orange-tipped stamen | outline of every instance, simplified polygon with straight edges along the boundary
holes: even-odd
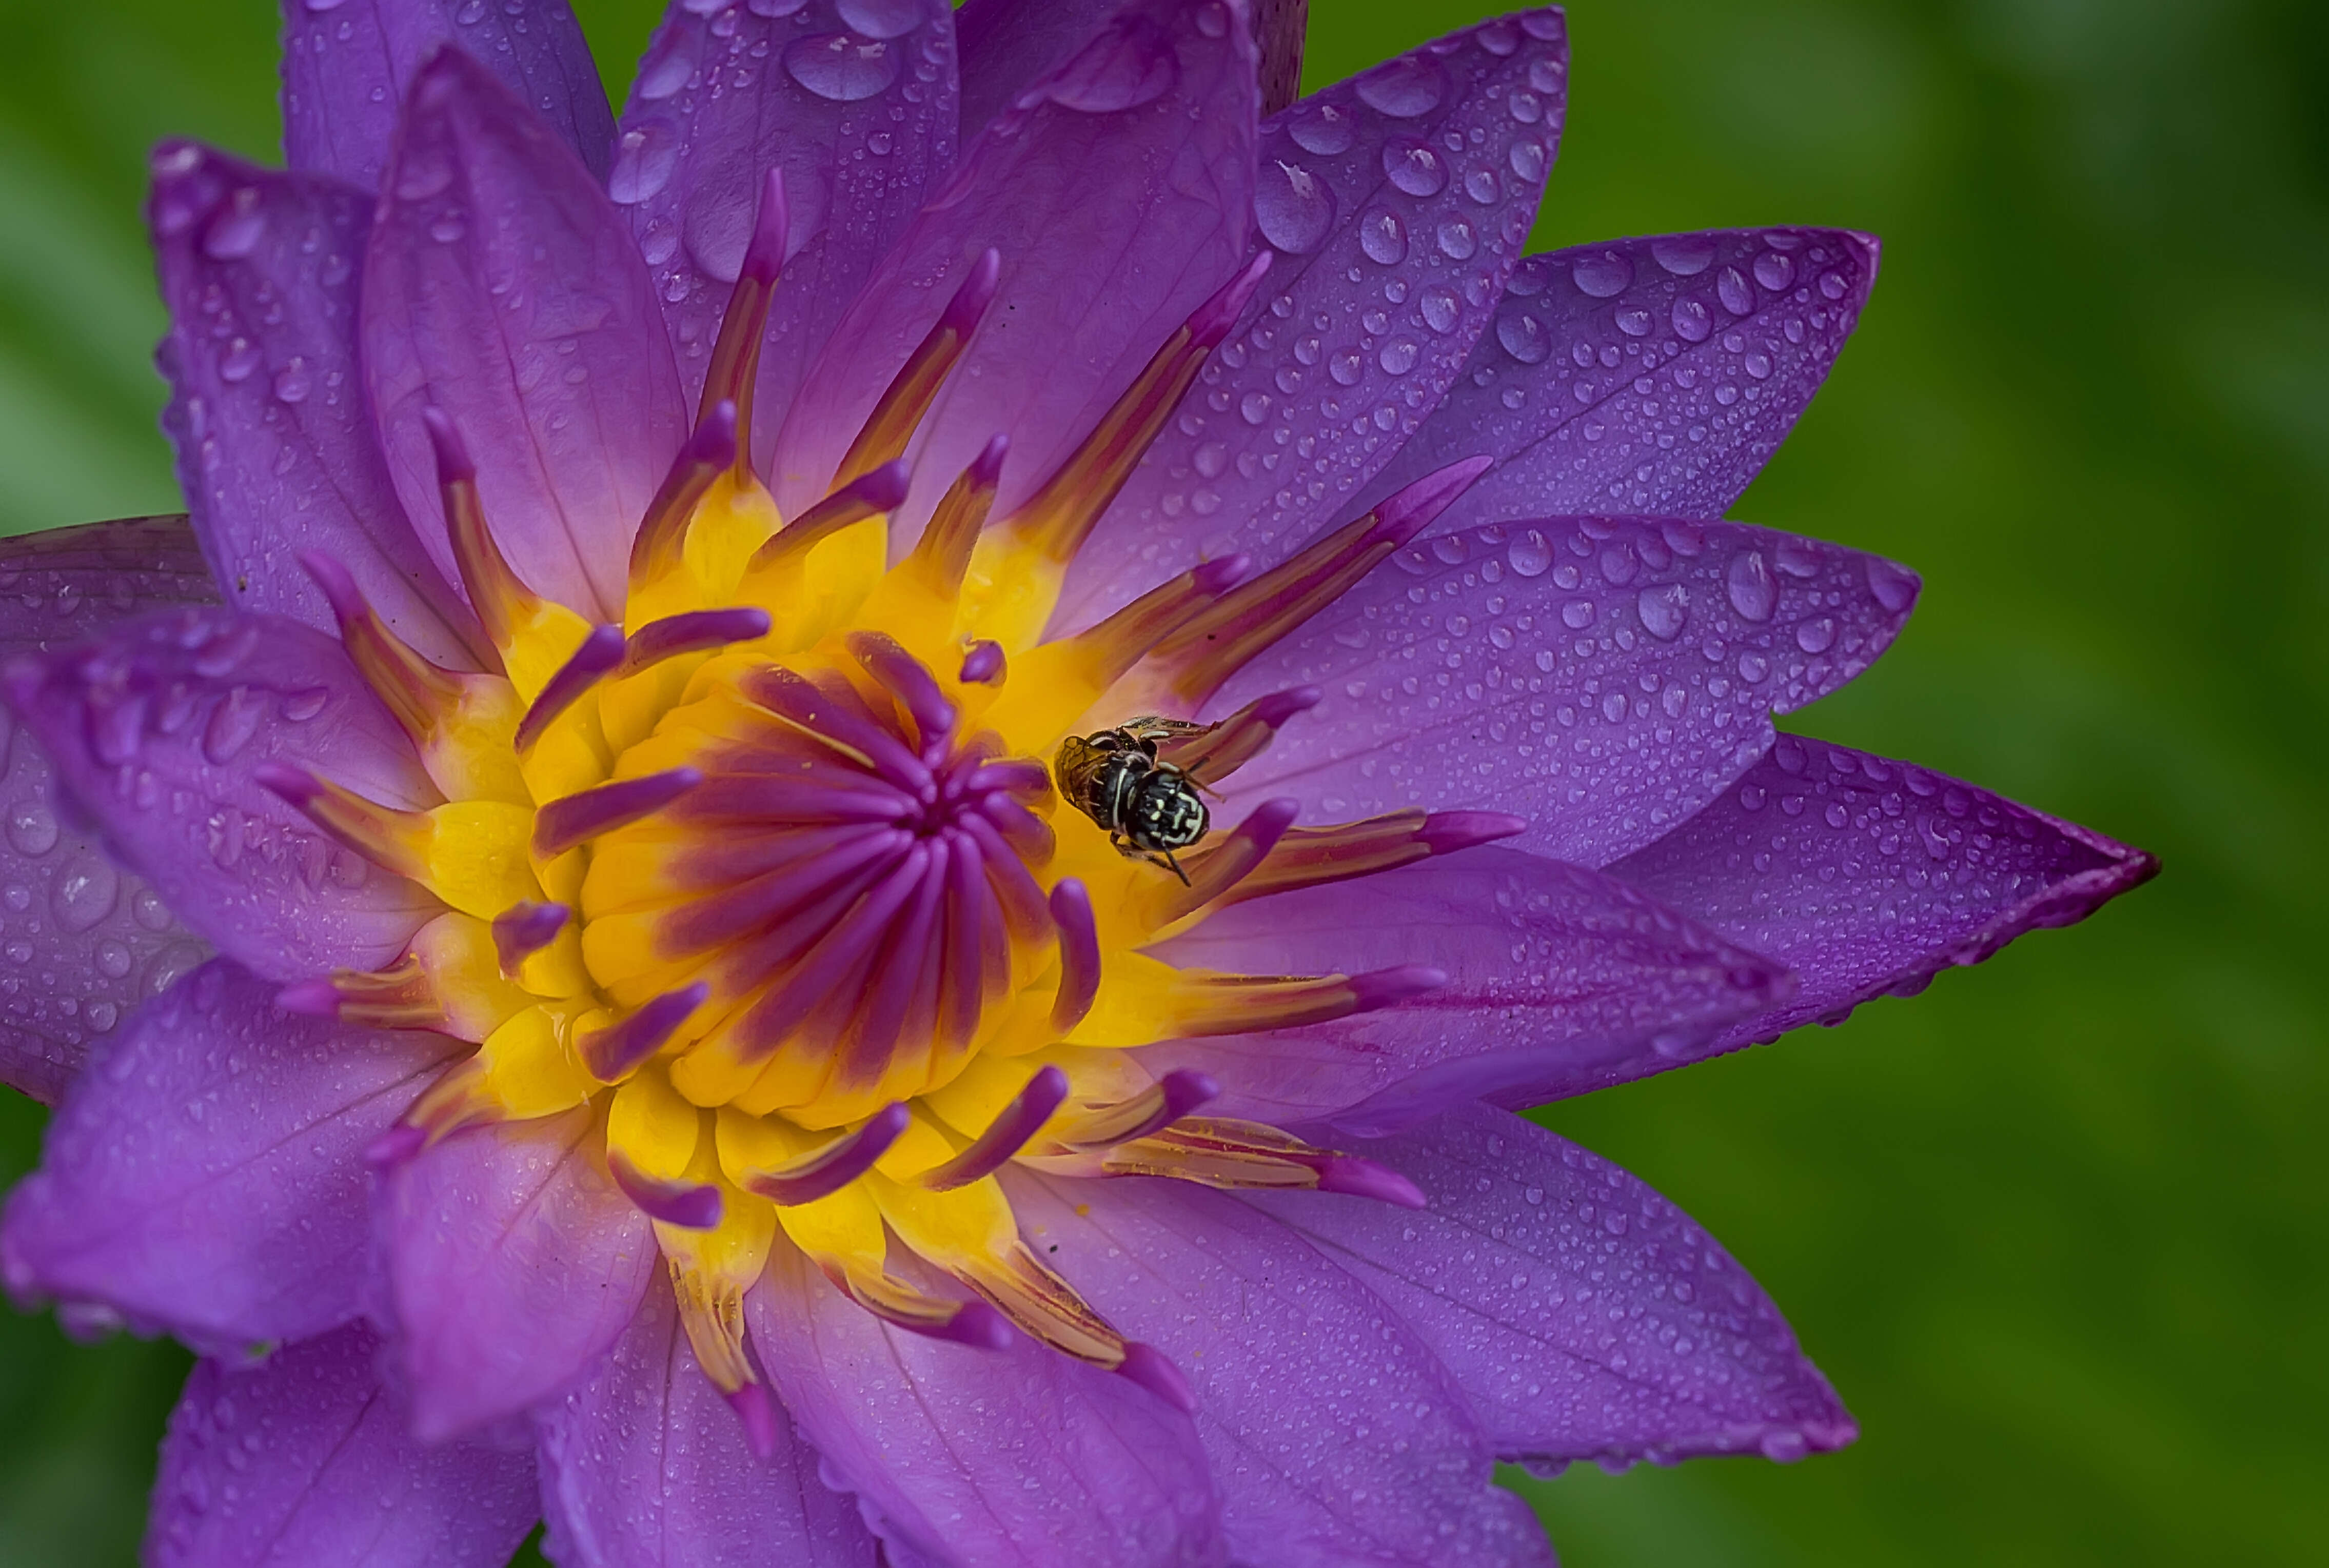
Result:
[[[1244,664],[1336,599],[1432,521],[1484,472],[1493,460],[1479,456],[1438,471],[1387,498],[1371,512],[1334,531],[1291,559],[1227,595],[1159,645],[1146,662],[1163,683],[1191,707],[1202,701]]]
[[[995,296],[999,278],[1000,254],[991,248],[981,254],[935,325],[910,356],[880,399],[835,473],[834,484],[844,485],[902,454],[949,372],[961,357]]]
[[[508,565],[486,521],[478,494],[476,466],[456,427],[443,410],[431,407],[421,409],[421,418],[432,445],[451,546],[467,596],[496,647],[505,651],[542,602]]]
[[[1023,541],[1059,562],[1071,559],[1094,524],[1116,497],[1196,377],[1208,355],[1229,333],[1266,274],[1274,253],[1266,248],[1172,334],[1085,440],[1012,516],[1006,526]]]
[[[750,448],[753,399],[771,299],[783,264],[789,227],[788,205],[781,169],[772,166],[763,179],[751,237],[716,339],[699,405],[699,427],[722,401],[732,404],[737,437],[730,464],[740,485],[751,478]]]
[[[427,847],[433,831],[428,814],[379,805],[302,769],[271,762],[259,765],[252,774],[258,783],[297,809],[325,833],[382,869],[418,881],[427,876]]]
[[[946,493],[908,558],[928,588],[944,597],[959,592],[979,535],[991,512],[1009,445],[1007,437],[996,434]]]

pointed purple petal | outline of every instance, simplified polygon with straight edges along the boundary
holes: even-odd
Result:
[[[221,1355],[240,1353],[255,1343],[304,1338],[338,1327],[361,1312],[371,1258],[363,1148],[391,1125],[447,1060],[466,1047],[432,1033],[359,1028],[278,1011],[274,985],[222,959],[203,967],[139,1011],[115,1038],[101,1045],[48,1128],[42,1166],[11,1194],[0,1242],[0,1271],[13,1294],[100,1302]]]
[[[1946,967],[1977,963],[2027,930],[2072,924],[2156,873],[2158,862],[2147,853],[1928,770],[1805,737],[1783,735],[1738,784],[1664,839],[1611,866],[1611,873],[1798,970],[1802,987],[1791,1000],[1726,1031],[1725,1047],[1769,1039],[1806,1021],[1840,1022],[1856,1005],[1883,994],[1913,995]]]
[[[596,620],[620,619],[631,538],[684,439],[687,423],[673,358],[645,266],[622,219],[574,155],[483,68],[455,51],[438,54],[418,74],[363,265],[362,340],[366,374],[396,490],[433,559],[454,573],[434,458],[420,415],[426,406],[442,409],[476,460],[482,510],[504,555],[526,584]]]
[[[1211,1074],[1223,1089],[1214,1113],[1288,1125],[1324,1121],[1369,1133],[1409,1124],[1451,1104],[1491,1094],[1510,1104],[1532,1104],[1645,1075],[1698,1058],[1730,1027],[1768,1009],[1788,991],[1784,969],[1679,916],[1608,875],[1500,848],[1481,848],[1353,881],[1235,904],[1154,951],[1174,964],[1260,973],[1345,972],[1415,961],[1444,970],[1447,982],[1401,1005],[1306,1028],[1156,1044],[1136,1053],[1151,1073],[1186,1068]]]
[[[1374,1294],[1287,1229],[1223,1193],[1147,1178],[1100,1182],[1052,1179],[1014,1170],[1005,1186],[1030,1243],[1122,1331],[1153,1344],[1191,1376],[1197,1401],[1196,1422],[1222,1498],[1222,1528],[1234,1560],[1287,1568],[1334,1568],[1352,1563],[1552,1564],[1542,1526],[1519,1499],[1492,1485],[1492,1452],[1461,1392],[1436,1355]]]
[[[1491,525],[1416,542],[1236,675],[1206,706],[1217,714],[1288,686],[1318,685],[1327,696],[1228,783],[1231,802],[1298,795],[1306,821],[1344,820],[1410,806],[1510,811],[1532,818],[1513,846],[1584,865],[1604,865],[1660,837],[1714,797],[1768,747],[1772,714],[1788,712],[1843,685],[1874,661],[1905,621],[1919,585],[1903,568],[1844,548],[1734,523],[1589,516]]]
[[[548,1555],[564,1568],[752,1568],[773,1562],[800,1568],[872,1568],[877,1547],[853,1502],[818,1479],[816,1454],[794,1434],[788,1419],[774,1410],[775,1456],[755,1458],[743,1425],[698,1365],[667,1291],[652,1287],[624,1336],[565,1397],[536,1412]]]
[[[1219,1560],[1218,1507],[1193,1423],[1146,1389],[1022,1338],[999,1350],[953,1344],[890,1328],[842,1296],[797,1253],[780,1241],[763,1281],[747,1298],[748,1321],[764,1368],[801,1435],[816,1445],[834,1479],[853,1490],[886,1543],[955,1568],[1030,1563],[1108,1563],[1116,1568],[1179,1568]]]
[[[319,5],[312,0],[284,0],[283,99],[286,161],[291,168],[329,174],[372,192],[390,158],[399,109],[432,48],[449,42],[477,61],[533,108],[599,180],[606,177],[613,126],[603,87],[572,9],[561,0],[354,0]]]
[[[761,179],[771,166],[784,173],[791,235],[766,329],[754,406],[755,449],[764,460],[807,365],[864,283],[868,266],[888,250],[953,161],[957,146],[951,14],[945,0],[896,0],[874,5],[814,0],[793,8],[672,5],[650,45],[623,115],[609,188],[646,258],[691,401],[700,394],[713,343],[752,231]]]
[[[1687,1216],[1627,1173],[1519,1117],[1484,1106],[1457,1109],[1408,1135],[1349,1146],[1414,1179],[1429,1201],[1419,1213],[1308,1193],[1248,1195],[1245,1200],[1301,1232],[1381,1296],[1447,1366],[1500,1456],[1554,1468],[1576,1460],[1674,1460],[1701,1454],[1753,1452],[1787,1459],[1850,1443],[1858,1430],[1760,1287]]]
[[[484,1126],[455,1134],[392,1170],[380,1200],[377,1225],[388,1258],[390,1303],[400,1338],[396,1357],[410,1393],[414,1431],[432,1441],[524,1410],[560,1392],[619,1338],[661,1271],[650,1224],[619,1192],[599,1162],[603,1140],[587,1109],[538,1121]]]
[[[1492,331],[1480,340],[1455,389],[1368,491],[1372,497],[1457,457],[1492,453],[1498,463],[1434,528],[1441,533],[1486,521],[1597,511],[1720,518],[1747,488],[1808,404],[1858,320],[1877,272],[1878,242],[1867,235],[1832,230],[1778,229],[1702,232],[1608,242],[1530,258],[1508,283]]]
[[[1355,495],[1419,428],[1449,389],[1486,327],[1534,220],[1558,141],[1565,103],[1567,41],[1559,12],[1546,9],[1473,26],[1305,99],[1264,126],[1255,202],[1260,239],[1277,257],[1262,292],[1188,395],[1079,559],[1062,603],[1062,624],[1081,624],[1131,599],[1158,577],[1231,549],[1251,551],[1264,567],[1287,556],[1329,522],[1361,514]],[[1434,465],[1400,468],[1410,481]],[[1370,500],[1398,487],[1371,485]]]
[[[1158,346],[1246,259],[1254,171],[1252,45],[1232,13],[1210,0],[1135,0],[968,148],[959,169],[876,268],[809,372],[774,451],[771,484],[788,516],[817,497],[892,376],[936,319],[966,266],[989,246],[1002,253],[1001,286],[980,333],[955,370],[917,445],[917,465],[932,474],[959,474],[1000,429],[1012,440],[995,516],[1025,499],[1095,424]],[[908,528],[927,516],[939,486],[908,502]]]
[[[155,154],[148,213],[171,328],[159,356],[174,394],[164,421],[177,450],[179,476],[212,572],[235,607],[282,614],[325,631],[337,631],[329,605],[297,560],[303,551],[320,549],[343,565],[388,624],[430,659],[472,668],[488,645],[467,605],[428,556],[399,502],[380,451],[356,363],[357,270],[365,251],[372,198],[325,178],[269,171],[189,143],[167,143]]]
[[[418,886],[380,870],[322,833],[253,776],[261,763],[310,765],[366,797],[397,807],[433,804],[438,799],[401,730],[355,672],[338,641],[279,617],[190,610],[131,623],[91,647],[15,661],[0,679],[17,717],[36,737],[77,808],[98,823],[116,859],[148,880],[165,905],[202,937],[267,978],[288,983],[341,967],[375,969],[395,958],[413,931],[442,907]]]
[[[14,988],[0,987],[0,1082],[53,1105],[79,1067],[86,1047],[206,957],[207,948],[183,928],[142,878],[117,868],[94,835],[67,826],[71,810],[55,792],[51,763],[29,734],[0,754],[0,785],[10,806],[0,844],[0,878],[30,893],[28,912],[13,931],[30,949]],[[112,521],[0,541],[0,575],[10,586],[0,604],[0,664],[90,638],[118,618],[166,606],[215,602],[216,593],[184,517]],[[13,715],[0,708],[0,735],[14,733]]]
[[[530,1454],[463,1443],[424,1448],[407,1433],[401,1413],[377,1379],[378,1340],[368,1326],[354,1325],[281,1350],[253,1369],[203,1361],[190,1376],[164,1441],[142,1561],[153,1568],[306,1568],[361,1562],[367,1568],[500,1568],[523,1540],[536,1516],[536,1494]]]

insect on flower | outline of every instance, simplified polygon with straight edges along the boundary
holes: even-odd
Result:
[[[1211,826],[1209,811],[1198,793],[1203,756],[1186,765],[1159,759],[1159,742],[1207,733],[1204,726],[1148,714],[1089,735],[1070,737],[1061,742],[1053,764],[1053,777],[1061,795],[1109,833],[1111,842],[1127,855],[1165,866],[1186,886],[1189,880],[1174,853],[1197,844]]]
[[[565,4],[287,3],[286,170],[183,142],[156,151],[149,217],[172,325],[161,354],[190,520],[95,525],[8,546],[0,681],[35,788],[100,831],[5,835],[9,885],[33,891],[0,1069],[61,1108],[0,1228],[0,1274],[16,1297],[174,1333],[204,1354],[165,1442],[148,1557],[170,1568],[501,1563],[539,1516],[560,1563],[1102,1568],[1550,1563],[1542,1530],[1493,1466],[1832,1450],[1857,1428],[1759,1287],[1645,1185],[1513,1113],[1780,1035],[2085,914],[2150,872],[2141,852],[1923,769],[1779,733],[1772,722],[1866,670],[1914,606],[1914,574],[1865,552],[1724,519],[1850,334],[1875,274],[1875,241],[1835,229],[1711,230],[1523,255],[1560,134],[1570,64],[1558,10],[1474,25],[1295,103],[1300,6],[1205,0],[680,0],[616,122]]]

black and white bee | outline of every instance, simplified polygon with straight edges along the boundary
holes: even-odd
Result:
[[[1109,832],[1111,841],[1124,855],[1163,866],[1188,882],[1174,853],[1195,844],[1210,828],[1210,812],[1199,793],[1194,771],[1203,760],[1188,767],[1160,760],[1159,743],[1203,730],[1207,726],[1144,715],[1117,727],[1081,737],[1070,736],[1061,744],[1052,769],[1061,796]]]

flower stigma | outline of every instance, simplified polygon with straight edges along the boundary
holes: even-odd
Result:
[[[1230,904],[1387,869],[1518,831],[1520,818],[1411,809],[1348,825],[1297,826],[1294,802],[1268,800],[1180,853],[1184,879],[1126,849],[1058,788],[1049,764],[1065,739],[1153,714],[1175,717],[1157,755],[1202,790],[1228,778],[1319,698],[1311,689],[1274,693],[1211,724],[1190,721],[1231,674],[1407,542],[1479,473],[1480,462],[1441,470],[1259,576],[1240,556],[1207,561],[1073,634],[1046,636],[1068,563],[1264,278],[1266,250],[1169,336],[1120,399],[1022,506],[991,517],[1009,446],[1003,432],[952,483],[910,547],[890,532],[908,490],[907,447],[995,296],[1001,258],[970,258],[938,322],[899,371],[816,505],[785,519],[752,466],[750,396],[787,227],[780,177],[769,175],[691,436],[636,530],[619,623],[600,624],[528,587],[497,548],[460,429],[437,410],[426,416],[459,579],[499,655],[496,671],[445,670],[399,640],[330,557],[308,557],[358,669],[411,737],[445,803],[427,811],[391,810],[302,770],[270,766],[262,781],[339,840],[446,906],[384,972],[341,972],[284,991],[286,1008],[475,1041],[373,1152],[391,1164],[466,1127],[594,1108],[614,1182],[651,1220],[696,1357],[763,1442],[770,1410],[744,1344],[742,1302],[780,1232],[862,1308],[906,1330],[995,1347],[1015,1329],[1190,1407],[1189,1385],[1160,1355],[1123,1337],[1023,1241],[996,1172],[1011,1161],[1069,1177],[1159,1176],[1220,1188],[1315,1188],[1420,1206],[1405,1178],[1263,1123],[1202,1113],[1219,1088],[1200,1072],[1148,1073],[1128,1051],[1164,1039],[1287,1028],[1387,1006],[1444,982],[1427,968],[1278,977],[1176,968],[1147,950]]]

